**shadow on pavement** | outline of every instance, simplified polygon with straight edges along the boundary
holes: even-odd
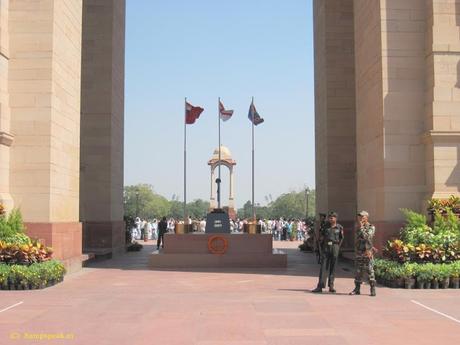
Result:
[[[332,296],[334,295],[339,296],[348,296],[353,297],[348,294],[350,293],[343,293],[339,292],[333,293],[329,293],[326,288],[322,293],[314,293],[315,295],[319,295],[319,296],[323,295]],[[276,289],[279,291],[285,291],[298,292],[309,293],[313,294],[312,289]]]

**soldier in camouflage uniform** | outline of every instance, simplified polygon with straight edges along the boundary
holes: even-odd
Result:
[[[360,295],[360,289],[364,274],[367,274],[370,286],[370,292],[371,296],[376,296],[376,284],[373,265],[374,265],[374,259],[373,257],[374,253],[373,240],[375,233],[375,227],[368,222],[369,213],[365,211],[358,212],[358,223],[359,228],[357,229],[355,241],[355,256],[356,254],[355,263],[356,270],[355,279],[355,288],[349,295]]]
[[[319,276],[318,287],[311,291],[314,293],[321,293],[323,288],[326,286],[326,279],[328,279],[329,292],[333,293],[337,292],[334,287],[335,271],[339,254],[340,247],[343,241],[344,236],[343,231],[343,227],[337,223],[337,214],[334,212],[330,212],[328,218],[328,222],[321,228],[321,232],[319,236],[319,241],[321,257],[320,262],[321,266]]]

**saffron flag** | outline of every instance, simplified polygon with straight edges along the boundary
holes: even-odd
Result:
[[[264,122],[264,119],[260,117],[260,116],[257,111],[253,102],[252,101],[249,109],[248,116],[248,117],[251,122],[253,122],[253,124],[257,126],[258,125]]]
[[[226,110],[224,107],[223,103],[220,100],[219,103],[219,112],[221,120],[226,121],[230,119],[233,114],[233,110]]]
[[[203,108],[194,106],[187,102],[186,103],[186,111],[185,120],[186,124],[194,124],[196,120],[197,120],[204,109]]]

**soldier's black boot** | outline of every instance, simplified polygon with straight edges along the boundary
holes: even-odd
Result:
[[[310,292],[314,293],[322,293],[322,288],[319,284],[315,289]]]
[[[348,294],[350,295],[360,295],[360,291],[361,283],[355,282],[355,287],[353,291]]]
[[[329,288],[329,292],[332,293],[336,293],[336,291],[333,285],[330,285]]]
[[[370,296],[371,296],[375,297],[376,295],[376,285],[375,287],[376,283],[374,282],[370,282]]]

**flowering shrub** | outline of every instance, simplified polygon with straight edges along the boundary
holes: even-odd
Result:
[[[7,243],[0,241],[0,263],[12,264],[29,265],[34,263],[47,261],[51,259],[52,255],[52,248],[46,247],[38,241],[30,242],[27,244],[13,244]]]
[[[66,271],[62,263],[55,260],[45,262],[35,263],[29,266],[0,264],[0,289],[6,290],[11,289],[37,289],[52,285],[63,280],[64,275]]]
[[[400,232],[400,239],[390,240],[384,250],[384,256],[392,260],[402,263],[411,261],[416,262],[431,262],[438,263],[455,261],[460,259],[460,222],[458,218],[451,210],[447,210],[445,214],[436,213],[434,222],[431,228],[426,223],[426,217],[423,215],[410,210],[402,210],[406,217],[406,223]]]
[[[460,210],[460,198],[453,195],[452,195],[447,199],[440,199],[434,198],[428,201],[429,209],[430,212],[440,213],[444,213],[448,211],[448,210],[452,211],[453,210],[455,211]]]
[[[20,211],[15,209],[7,216],[1,204],[0,206],[0,289],[33,289],[42,288],[56,283],[63,280],[65,269],[62,263],[52,259],[52,249],[35,240],[30,239],[24,232],[24,227]]]

